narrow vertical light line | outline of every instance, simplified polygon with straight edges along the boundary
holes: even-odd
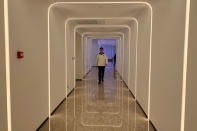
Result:
[[[149,84],[148,88],[149,86],[148,91],[148,120],[150,120],[150,102],[151,88],[151,76],[152,62],[152,35],[153,21],[153,11],[151,5],[150,7],[150,11],[151,15],[150,22],[150,48],[149,52],[150,50],[149,55]],[[149,127],[148,130],[149,131]]]
[[[130,115],[129,108],[130,104],[129,97],[129,88],[127,94],[128,92],[128,131],[129,129],[129,119],[130,121],[129,116]]]
[[[136,105],[137,107],[136,103],[137,104],[135,100],[135,112],[134,125],[134,131],[136,130],[137,118],[137,108]]]
[[[74,62],[74,89],[76,86],[76,28],[74,31],[74,60],[73,58]]]
[[[124,73],[124,47],[125,41],[125,37],[123,36],[122,50],[122,64],[123,62],[122,67],[122,75],[121,73],[122,77],[122,80],[124,80],[124,75],[123,77]]]
[[[8,8],[8,0],[4,0],[4,24],[5,28],[4,26],[5,34],[5,57],[6,73],[6,91],[7,95],[6,93],[7,97],[7,120],[8,131],[12,131],[12,127],[11,112],[11,98],[10,83],[10,54],[9,39],[9,23]]]
[[[67,67],[68,69],[67,60],[67,38],[66,33],[67,35],[67,28],[65,23],[65,35],[64,33],[65,37],[65,55],[64,53],[65,57],[65,84],[66,98],[67,98],[68,92],[68,88],[67,83],[68,85],[67,81],[68,83],[67,74],[67,69],[68,71]],[[66,99],[66,100],[67,100],[68,99]]]
[[[138,56],[138,28],[139,30],[138,26],[138,22],[136,22],[136,59],[135,57],[136,61],[135,60],[136,64],[135,67],[136,65],[135,70],[135,93],[134,91],[135,95],[135,100],[137,100],[137,75],[138,77],[137,72],[138,66],[137,68]]]
[[[129,46],[129,64],[128,69],[129,67],[128,76],[128,87],[130,91],[130,84],[131,86],[130,81],[130,76],[131,72],[130,74],[131,68],[130,70],[131,66],[130,68],[131,63],[130,65],[131,54],[130,51],[131,37],[131,30],[129,28],[129,44],[128,42]]]
[[[50,64],[50,48],[51,44],[50,37],[50,9],[49,7],[48,16],[48,110],[49,124],[49,131],[50,131],[51,127],[50,129],[50,123],[51,111],[50,107],[52,106],[50,104],[51,100],[50,96],[51,92],[50,94],[51,90],[51,84],[50,86],[51,81],[51,77],[50,74],[51,76],[50,69],[51,69]]]
[[[68,131],[67,128],[67,110],[68,110],[67,107],[68,100],[67,97],[68,93],[67,82],[67,36],[66,38],[67,31],[66,24],[65,26],[65,35],[64,33],[65,37],[65,55],[64,53],[65,57],[65,89],[66,95],[65,93],[66,99],[66,105],[65,110],[66,114],[65,118],[66,117],[65,119],[66,121],[65,125],[66,127],[65,126],[66,130],[67,131]]]
[[[189,39],[188,41],[189,37],[189,31],[190,15],[190,0],[187,0],[186,3],[186,11],[185,26],[185,32],[184,47],[184,51],[183,66],[183,81],[182,85],[183,83],[182,90],[182,98],[181,113],[181,131],[184,131],[185,129],[185,114],[186,98],[186,88],[187,84],[186,86],[187,82],[187,68],[188,52],[188,45]]]

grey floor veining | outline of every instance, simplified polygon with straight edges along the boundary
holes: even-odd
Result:
[[[147,119],[140,108],[136,103],[136,102],[129,91],[120,78],[117,73],[114,73],[114,69],[112,67],[108,67],[105,72],[105,76],[104,83],[98,86],[98,82],[97,69],[93,68],[92,70],[83,81],[77,81],[77,86],[67,99],[61,105],[51,117],[50,122],[48,121],[41,127],[39,131],[49,131],[49,127],[51,131],[155,131],[148,123],[149,123]]]

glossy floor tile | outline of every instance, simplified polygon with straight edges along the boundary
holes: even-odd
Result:
[[[50,123],[48,120],[39,131],[48,131],[50,127],[50,131],[155,131],[148,123],[147,119],[140,108],[136,103],[134,99],[128,89],[120,78],[118,74],[114,72],[113,67],[107,67],[105,72],[105,76],[104,83],[98,85],[97,69],[93,68],[89,74],[87,75],[85,79],[81,81],[77,81],[77,85],[75,89],[50,118]]]

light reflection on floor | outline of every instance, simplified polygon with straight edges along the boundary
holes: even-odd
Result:
[[[114,73],[114,69],[111,67],[106,68],[104,84],[98,85],[97,69],[93,68],[92,70],[83,81],[77,81],[77,87],[61,105],[51,117],[50,122],[50,131],[154,131],[154,130],[150,125],[150,129],[148,130],[148,122],[142,111],[136,103],[134,99],[128,89],[125,85],[120,78],[117,73]],[[49,122],[46,122],[39,131],[49,131]]]

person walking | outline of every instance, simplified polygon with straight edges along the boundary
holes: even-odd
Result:
[[[102,46],[100,49],[99,55],[98,53],[96,60],[96,61],[98,68],[98,74],[99,80],[99,84],[101,84],[101,82],[104,82],[104,77],[105,67],[108,63],[108,59],[106,55],[104,54],[103,50],[104,50]]]

